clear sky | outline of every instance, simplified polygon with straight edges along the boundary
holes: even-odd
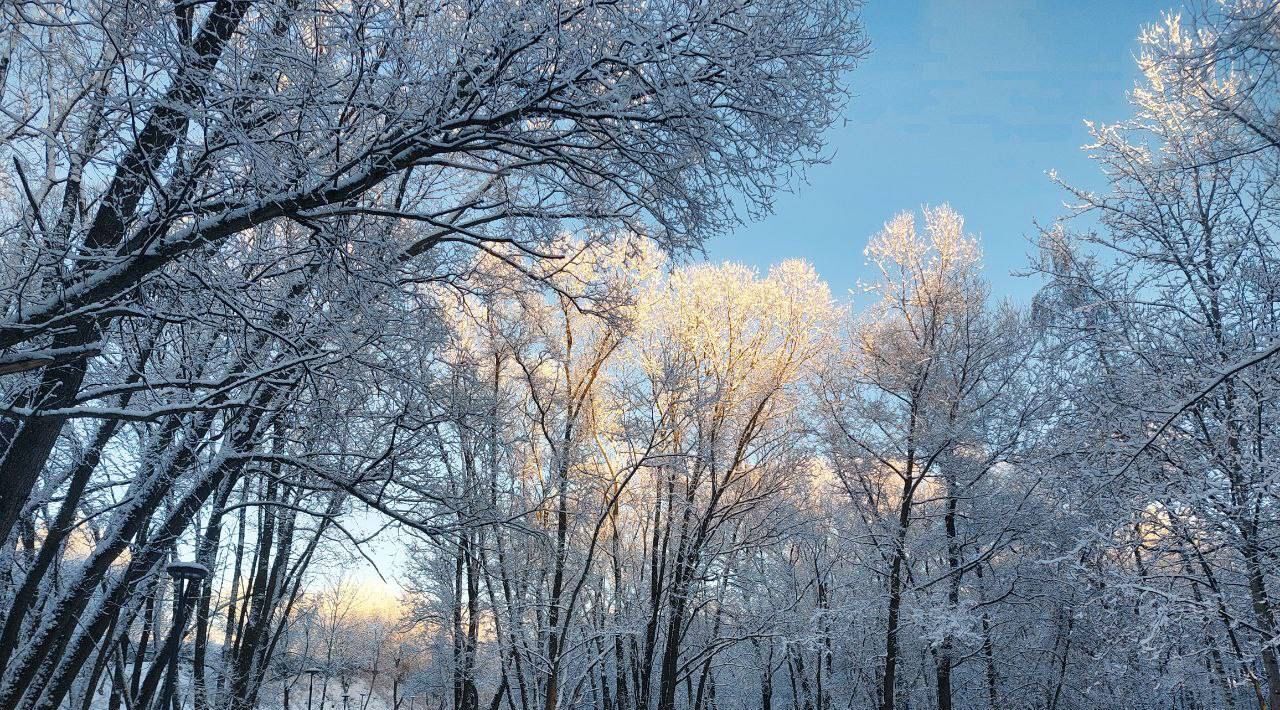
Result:
[[[1101,174],[1080,148],[1090,140],[1084,121],[1114,122],[1129,117],[1127,97],[1138,78],[1135,60],[1139,30],[1181,4],[1181,0],[869,0],[862,13],[873,51],[848,79],[855,94],[846,111],[846,122],[829,133],[830,164],[815,167],[795,193],[778,196],[773,215],[707,244],[710,259],[741,261],[764,269],[790,256],[810,260],[841,298],[869,275],[862,252],[867,240],[893,213],[948,201],[966,217],[968,230],[980,236],[994,293],[1025,301],[1034,291],[1036,282],[1009,274],[1025,267],[1036,220],[1046,224],[1062,214],[1068,196],[1045,175],[1052,168],[1074,185],[1101,188]]]

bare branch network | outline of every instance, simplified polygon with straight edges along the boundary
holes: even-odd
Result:
[[[789,259],[766,269],[693,262],[706,240],[768,213],[779,190],[798,186],[850,105],[847,82],[870,49],[855,0],[11,0],[0,8],[0,709],[35,710],[420,710],[656,710],[905,708],[1280,708],[1280,358],[1280,3],[1234,0],[1160,18],[1143,30],[1130,120],[1091,127],[1104,190],[1062,189],[1075,205],[1036,235],[1037,295],[1026,308],[997,299],[985,277],[981,244],[947,204],[893,215],[865,246],[871,275],[853,304],[836,298],[812,265]]]

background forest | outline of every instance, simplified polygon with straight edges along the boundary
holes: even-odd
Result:
[[[947,204],[892,214],[877,235],[848,235],[874,270],[854,308],[797,259],[766,270],[696,258],[705,241],[769,210],[773,196],[823,159],[824,133],[847,109],[849,79],[871,45],[851,0],[86,0],[8,0],[0,15],[0,708],[91,710],[359,709],[554,710],[1280,708],[1280,2],[1210,2],[1143,27],[1130,119],[1094,126],[1087,151],[1106,181],[1102,191],[1063,185],[1063,219],[1037,228],[1030,270],[1043,284],[1026,307],[993,296],[974,233]],[[385,545],[398,546],[400,597],[390,602],[352,579],[351,570],[386,563]]]

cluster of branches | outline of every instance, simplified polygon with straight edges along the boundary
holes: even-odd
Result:
[[[1109,182],[1101,193],[1072,190],[1082,216],[1041,231],[1035,265],[1047,282],[1026,311],[991,301],[977,242],[947,206],[892,218],[865,251],[876,272],[860,315],[848,316],[808,266],[785,262],[763,276],[738,265],[668,269],[663,259],[734,222],[733,204],[763,209],[777,182],[818,154],[821,132],[839,112],[839,76],[863,50],[853,6],[833,0],[609,0],[551,3],[212,0],[204,3],[30,2],[4,4],[0,77],[1,202],[0,319],[0,707],[152,710],[164,700],[217,709],[359,699],[361,710],[419,702],[462,710],[845,708],[1279,708],[1280,468],[1277,464],[1280,212],[1280,2],[1239,0],[1146,29],[1132,120],[1096,128],[1092,153]],[[414,536],[406,626],[393,626],[358,605],[359,591],[316,584],[314,566],[361,554],[381,524]]]
[[[605,317],[585,316],[554,296],[518,299],[504,293],[473,293],[453,331],[466,334],[449,361],[474,408],[440,423],[440,464],[453,466],[456,493],[521,524],[462,531],[421,544],[410,600],[438,650],[419,676],[434,702],[454,708],[795,708],[1279,708],[1280,422],[1279,219],[1280,3],[1242,0],[1193,18],[1170,17],[1144,31],[1132,120],[1096,128],[1090,151],[1109,183],[1101,193],[1070,189],[1080,213],[1040,232],[1034,266],[1046,283],[1027,310],[990,302],[977,247],[958,214],[944,207],[891,219],[865,252],[877,273],[859,316],[846,318],[813,275],[790,263],[763,277],[736,266],[698,267],[655,278],[638,257],[629,257],[634,305]]]
[[[837,0],[596,0],[514,3],[455,0],[225,0],[160,2],[21,0],[0,7],[0,414],[0,708],[72,707],[155,708],[178,687],[199,708],[254,708],[303,606],[309,566],[329,540],[363,541],[357,521],[367,510],[432,539],[503,521],[501,511],[477,509],[438,460],[438,426],[460,406],[442,388],[440,351],[449,341],[446,294],[476,288],[481,257],[520,277],[513,289],[545,283],[575,299],[592,297],[592,284],[559,276],[581,251],[623,238],[684,250],[736,221],[735,208],[764,209],[775,186],[819,156],[821,131],[839,114],[842,76],[863,50],[854,4]],[[163,570],[179,558],[195,559],[199,582],[171,585]],[[164,663],[190,650],[192,671],[165,678]]]
[[[636,255],[589,278],[630,296],[617,309],[583,314],[560,295],[533,297],[500,291],[468,294],[454,328],[459,345],[447,359],[459,388],[451,399],[474,405],[439,423],[439,466],[451,468],[457,496],[521,524],[466,529],[419,546],[409,596],[415,616],[441,649],[419,679],[446,707],[553,710],[557,708],[894,707],[915,693],[946,707],[1004,703],[1020,696],[1015,681],[1052,687],[1054,666],[1023,664],[1004,625],[1026,617],[1033,586],[1049,582],[1026,565],[1024,545],[1041,537],[1053,522],[1029,470],[1052,409],[1034,373],[1037,339],[1025,315],[989,303],[976,244],[955,212],[945,207],[925,211],[922,233],[909,214],[893,220],[867,250],[882,270],[873,307],[852,321],[808,266],[786,261],[763,277],[738,265],[689,267],[663,277]],[[936,695],[918,684],[926,657],[936,666]]]

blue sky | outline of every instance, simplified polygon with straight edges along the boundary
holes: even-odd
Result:
[[[841,298],[870,276],[861,252],[867,241],[893,213],[948,201],[966,217],[968,229],[982,238],[987,271],[995,294],[1025,302],[1035,290],[1035,281],[1009,275],[1025,268],[1035,222],[1048,223],[1063,213],[1068,196],[1045,175],[1052,168],[1072,184],[1098,189],[1103,185],[1099,171],[1080,148],[1090,140],[1084,121],[1114,122],[1129,117],[1127,95],[1139,77],[1134,60],[1140,29],[1181,4],[1178,0],[871,0],[862,11],[873,52],[848,78],[855,96],[846,109],[846,121],[829,132],[830,164],[814,167],[794,193],[779,195],[772,215],[707,244],[710,259],[741,261],[761,268],[793,256],[810,260]]]

